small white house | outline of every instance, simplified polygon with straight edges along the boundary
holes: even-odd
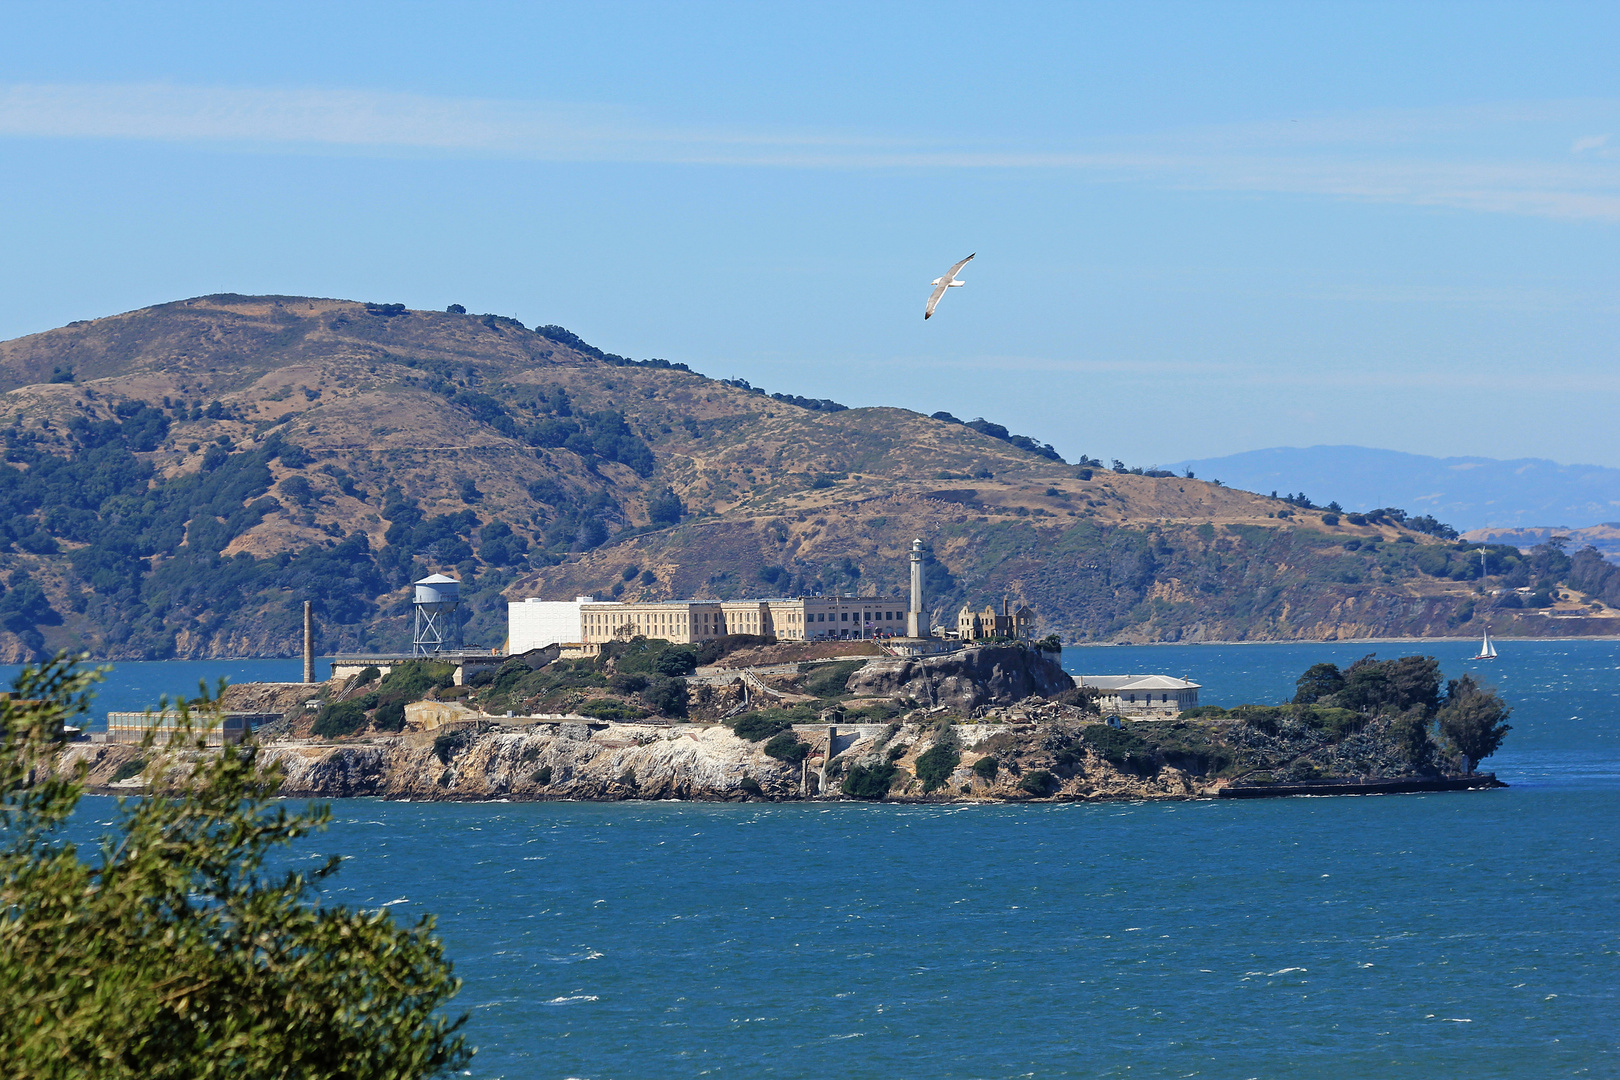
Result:
[[[1139,719],[1174,719],[1180,712],[1197,707],[1199,684],[1183,679],[1159,675],[1082,675],[1075,678],[1076,686],[1097,688],[1101,693],[1099,704],[1104,715],[1117,714],[1123,717]]]
[[[577,596],[571,601],[550,601],[539,598],[527,598],[521,602],[508,603],[509,620],[506,653],[514,655],[555,644],[576,644],[583,641],[581,610],[583,605],[603,603],[590,596]]]

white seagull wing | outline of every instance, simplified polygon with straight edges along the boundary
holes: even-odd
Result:
[[[970,261],[977,256],[975,252],[952,266],[945,276],[947,282],[953,279],[958,272]]]
[[[942,278],[939,283],[933,290],[927,302],[924,319],[931,318],[939,301],[944,294],[948,286],[948,278]]]

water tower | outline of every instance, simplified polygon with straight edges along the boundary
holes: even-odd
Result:
[[[420,657],[461,651],[460,629],[458,613],[460,602],[458,581],[445,575],[436,574],[414,582],[415,628],[413,638],[413,655]]]

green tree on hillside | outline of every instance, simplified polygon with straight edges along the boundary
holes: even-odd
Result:
[[[1345,681],[1344,676],[1336,664],[1323,662],[1312,665],[1296,682],[1296,694],[1293,699],[1293,704],[1311,704],[1337,693],[1344,688]]]
[[[1493,689],[1479,686],[1471,676],[1464,674],[1460,679],[1448,681],[1446,702],[1439,710],[1436,717],[1441,734],[1451,741],[1465,757],[1470,771],[1482,760],[1494,753],[1511,727],[1506,721],[1512,710]]]
[[[83,768],[71,776],[51,772],[64,723],[85,710],[93,678],[62,656],[18,676],[15,697],[0,702],[0,1041],[7,1076],[131,1078],[318,1076],[411,1078],[442,1075],[464,1067],[471,1055],[455,1021],[436,1013],[460,989],[429,919],[401,928],[386,914],[317,904],[316,886],[338,870],[337,855],[313,872],[265,873],[265,856],[325,826],[331,814],[323,807],[294,812],[273,801],[281,776],[249,745],[208,753],[196,749],[197,732],[184,710],[180,732],[149,756],[144,776],[156,795],[120,805],[119,819],[89,860],[60,834],[83,794]]]

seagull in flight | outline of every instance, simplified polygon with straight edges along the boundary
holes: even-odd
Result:
[[[937,305],[947,288],[964,286],[965,282],[956,279],[955,275],[970,261],[975,257],[976,253],[970,255],[952,266],[945,275],[930,282],[934,287],[927,304],[924,316],[925,320],[931,317]]]

